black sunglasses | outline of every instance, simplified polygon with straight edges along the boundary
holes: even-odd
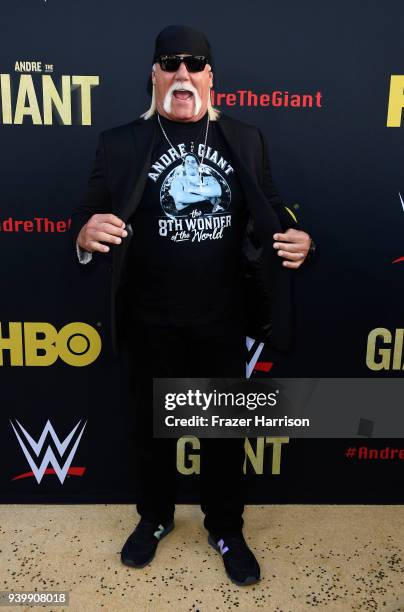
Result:
[[[163,71],[173,72],[177,71],[181,64],[181,62],[184,62],[186,67],[189,72],[198,72],[203,71],[208,62],[207,58],[204,56],[197,56],[193,55],[182,57],[178,55],[163,55],[159,57],[158,61]]]

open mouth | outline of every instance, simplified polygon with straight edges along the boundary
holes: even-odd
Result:
[[[178,100],[182,100],[180,101],[192,99],[193,93],[187,90],[176,90],[173,92],[173,96]]]

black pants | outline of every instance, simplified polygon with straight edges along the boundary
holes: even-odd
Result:
[[[137,505],[137,511],[143,518],[165,522],[172,520],[175,510],[176,448],[177,438],[153,438],[152,399],[152,377],[244,377],[246,356],[245,331],[239,319],[233,321],[229,320],[191,327],[179,327],[148,324],[134,320],[130,332],[130,356],[132,384],[135,414],[135,452],[138,476],[140,483],[140,495]],[[245,477],[242,470],[245,456],[244,438],[230,438],[224,439],[200,438],[200,489],[201,509],[205,515],[204,527],[214,535],[223,536],[240,532],[242,528],[245,492]]]

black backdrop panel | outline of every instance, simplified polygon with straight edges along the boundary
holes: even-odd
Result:
[[[133,411],[129,398],[126,359],[113,360],[108,332],[109,288],[104,268],[91,272],[78,269],[67,231],[70,214],[84,189],[92,166],[98,132],[138,117],[149,105],[146,87],[156,33],[170,23],[186,23],[207,32],[215,55],[215,94],[236,93],[237,104],[218,104],[226,113],[260,127],[268,139],[274,175],[280,193],[319,245],[320,257],[314,265],[296,273],[297,334],[295,347],[287,357],[267,348],[261,353],[255,376],[269,375],[258,369],[270,361],[274,375],[355,377],[402,376],[401,369],[371,369],[366,362],[368,334],[375,328],[384,328],[393,335],[403,327],[401,278],[404,268],[402,241],[404,223],[403,126],[386,127],[388,104],[403,104],[400,92],[389,99],[390,75],[404,75],[401,2],[281,2],[220,5],[209,0],[197,6],[189,2],[137,4],[130,2],[31,0],[3,1],[0,11],[0,157],[1,179],[0,239],[2,270],[1,328],[2,344],[2,402],[0,502],[133,502],[136,498],[136,472],[132,457]],[[390,440],[249,440],[258,459],[247,462],[250,502],[403,503],[400,460],[366,460],[347,456],[347,448],[404,448],[401,438]],[[178,456],[179,501],[197,502],[197,449],[180,441]],[[93,360],[71,365],[67,337],[84,343],[89,338]],[[64,97],[60,113],[48,106],[52,86]],[[267,95],[255,107],[241,91]],[[45,348],[36,350],[34,338]]]

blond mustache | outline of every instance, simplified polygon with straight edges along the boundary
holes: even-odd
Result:
[[[166,94],[164,98],[163,107],[166,113],[171,113],[172,100],[174,91],[180,89],[184,89],[191,92],[194,97],[194,115],[197,115],[200,111],[202,103],[198,92],[193,86],[189,85],[183,85],[179,82],[173,84],[169,89]]]

